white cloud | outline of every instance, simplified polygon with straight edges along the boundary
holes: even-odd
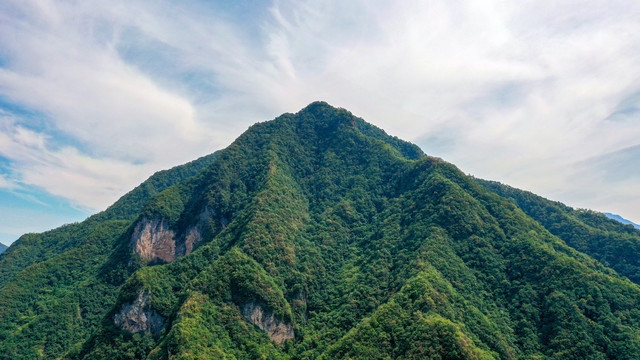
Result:
[[[610,121],[611,113],[635,114],[623,108],[640,90],[640,68],[636,67],[640,51],[640,4],[634,1],[498,1],[283,1],[274,1],[260,23],[241,22],[202,1],[188,3],[125,1],[25,1],[0,9],[0,56],[9,60],[0,70],[0,94],[44,113],[50,120],[49,128],[32,129],[21,120],[9,128],[11,146],[26,150],[24,155],[5,147],[0,154],[13,159],[19,179],[88,206],[103,207],[115,196],[139,182],[151,171],[191,159],[229,142],[251,123],[298,109],[315,100],[324,100],[347,109],[394,134],[431,147],[420,139],[438,139],[437,154],[478,176],[495,179],[549,196],[557,193],[566,202],[608,210],[629,209],[619,197],[589,202],[589,194],[607,191],[640,193],[635,187],[604,189],[596,176],[577,166],[591,158],[640,144],[640,124],[632,119]],[[79,146],[57,144],[58,132],[73,139]],[[640,221],[638,210],[625,210],[624,216]],[[562,191],[579,185],[579,191]]]
[[[101,209],[113,202],[154,169],[147,165],[136,165],[128,162],[105,158],[93,158],[79,153],[77,149],[68,146],[56,149],[51,149],[44,135],[16,124],[13,118],[5,116],[0,118],[0,154],[16,164],[14,169],[19,175],[19,184],[8,181],[0,176],[0,187],[17,188],[20,184],[37,186],[47,190],[50,194],[64,197],[78,206],[94,209]]]
[[[11,189],[16,187],[16,186],[13,182],[9,180],[2,174],[0,174],[0,189]]]
[[[202,143],[205,132],[195,119],[195,111],[190,103],[167,89],[163,89],[122,61],[110,46],[99,46],[94,37],[83,34],[86,30],[74,15],[55,7],[49,13],[45,25],[11,29],[14,36],[18,35],[19,43],[3,38],[3,43],[10,51],[11,62],[19,65],[14,68],[0,70],[0,89],[3,95],[16,102],[39,110],[52,118],[56,128],[83,143],[89,144],[94,151],[103,155],[142,161],[172,156],[177,148],[194,143]]]

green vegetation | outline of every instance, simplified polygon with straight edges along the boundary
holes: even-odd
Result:
[[[215,159],[217,152],[177,167],[167,170],[157,172],[146,181],[122,197],[106,210],[90,217],[82,223],[68,224],[56,229],[39,234],[25,234],[13,244],[10,249],[0,256],[0,286],[24,269],[31,265],[50,259],[82,244],[82,240],[96,227],[109,220],[121,220],[132,221],[138,216],[143,207],[149,199],[171,186],[176,184],[198,173]]]
[[[619,257],[608,253],[608,264],[528,213],[522,205],[487,189],[487,184],[464,175],[455,166],[423,154],[416,146],[394,138],[343,110],[316,102],[296,114],[284,114],[275,120],[255,125],[198,171],[182,172],[186,177],[154,191],[115,204],[118,212],[51,232],[63,242],[59,245],[25,247],[43,257],[32,262],[13,254],[19,265],[7,271],[0,289],[0,352],[12,359],[56,358],[73,359],[518,359],[640,359],[640,288],[608,267]],[[137,225],[154,222],[166,224],[176,240],[176,248],[197,237],[192,252],[169,263],[152,262],[144,266],[131,241]],[[571,218],[616,236],[637,236],[587,212],[576,212]],[[573,226],[568,217],[557,220],[557,228]],[[52,241],[42,235],[31,235],[41,244]],[[118,319],[131,318],[126,326]]]
[[[548,200],[529,192],[520,190],[495,182],[476,179],[479,183],[488,189],[509,199],[519,207],[528,215],[537,221],[553,234],[565,241],[568,245],[582,252],[591,256],[637,284],[640,284],[640,230],[636,229],[630,225],[625,225],[608,218],[603,214],[592,211],[580,209],[576,210],[561,203]]]
[[[118,279],[115,283],[107,281],[104,275],[105,270],[115,271],[115,267],[106,270],[118,241],[126,241],[124,234],[144,205],[152,196],[198,172],[212,162],[216,155],[210,155],[180,167],[156,173],[144,183],[124,196],[107,210],[91,217],[82,223],[68,225],[40,234],[28,234],[23,236],[7,251],[0,256],[0,354],[0,358],[13,359],[48,359],[60,356],[74,346],[79,346],[99,325],[101,320],[117,298],[119,286],[127,277]],[[128,276],[132,269],[124,269],[123,276]]]

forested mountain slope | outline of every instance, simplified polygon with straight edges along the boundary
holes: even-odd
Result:
[[[106,279],[101,272],[112,253],[122,233],[152,196],[197,173],[212,162],[216,153],[172,169],[158,172],[119,200],[105,211],[95,215],[80,223],[71,224],[40,234],[25,234],[0,256],[0,359],[50,359],[63,354],[76,342],[82,341],[95,329],[113,301],[122,279]],[[127,276],[126,270],[121,276]]]
[[[626,225],[609,218],[603,214],[588,210],[574,209],[558,202],[551,201],[529,192],[520,190],[497,182],[475,179],[479,184],[496,193],[507,198],[522,209],[525,213],[540,223],[549,231],[563,240],[570,246],[591,256],[625,276],[637,284],[640,284],[640,230],[636,229],[631,225]]]
[[[484,187],[449,163],[423,154],[415,145],[393,138],[346,111],[315,102],[296,114],[285,114],[272,121],[254,125],[198,173],[154,195],[122,217],[100,219],[78,240],[70,235],[65,248],[46,256],[23,270],[9,273],[0,289],[0,355],[13,359],[63,358],[68,359],[490,359],[640,359],[640,288],[593,258],[572,248],[509,200]]]

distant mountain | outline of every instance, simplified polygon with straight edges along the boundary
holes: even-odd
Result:
[[[8,247],[5,245],[1,243],[0,244],[0,254],[5,251]]]
[[[83,222],[20,238],[0,259],[0,355],[8,359],[582,359],[640,359],[640,294],[638,266],[638,231],[597,214],[576,210],[501,184],[473,179],[443,160],[425,155],[417,146],[391,136],[346,111],[318,101],[295,113],[254,125],[227,148],[201,160],[155,175],[109,208]]]
[[[624,218],[619,215],[614,214],[605,212],[606,213],[602,213],[609,218],[617,221],[624,224],[631,225],[637,229],[640,229],[640,225],[639,225],[628,220]]]

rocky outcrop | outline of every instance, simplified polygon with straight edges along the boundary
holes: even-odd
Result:
[[[208,208],[204,207],[206,208],[200,213],[198,221],[195,225],[188,228],[185,234],[183,239],[179,243],[178,248],[176,251],[177,256],[185,256],[191,253],[196,245],[202,241],[203,235],[203,229],[208,222],[212,220],[212,215]]]
[[[272,313],[264,311],[262,307],[252,302],[244,304],[243,313],[247,320],[268,334],[272,341],[281,344],[286,341],[294,338],[294,333],[293,326],[284,322],[279,319]]]
[[[150,296],[141,292],[133,303],[129,303],[123,304],[119,312],[115,314],[113,319],[116,325],[122,329],[134,333],[141,332],[157,336],[164,327],[165,318],[159,314],[148,305],[149,297]]]
[[[135,226],[131,241],[135,253],[146,263],[161,260],[166,263],[172,262],[176,257],[176,248],[175,235],[174,231],[170,230],[167,221],[158,219],[151,220],[143,219]]]
[[[187,255],[192,252],[194,246],[202,240],[202,232],[200,224],[188,229],[187,235],[185,236],[184,247],[184,255]]]
[[[211,213],[206,207],[201,213],[196,224],[188,228],[186,232],[179,234],[170,229],[168,221],[163,219],[149,219],[143,218],[139,220],[134,229],[131,239],[131,245],[135,253],[139,255],[143,262],[146,264],[160,261],[165,263],[169,263],[173,261],[178,257],[190,254],[198,243],[202,241],[205,224],[209,223],[212,219]]]

